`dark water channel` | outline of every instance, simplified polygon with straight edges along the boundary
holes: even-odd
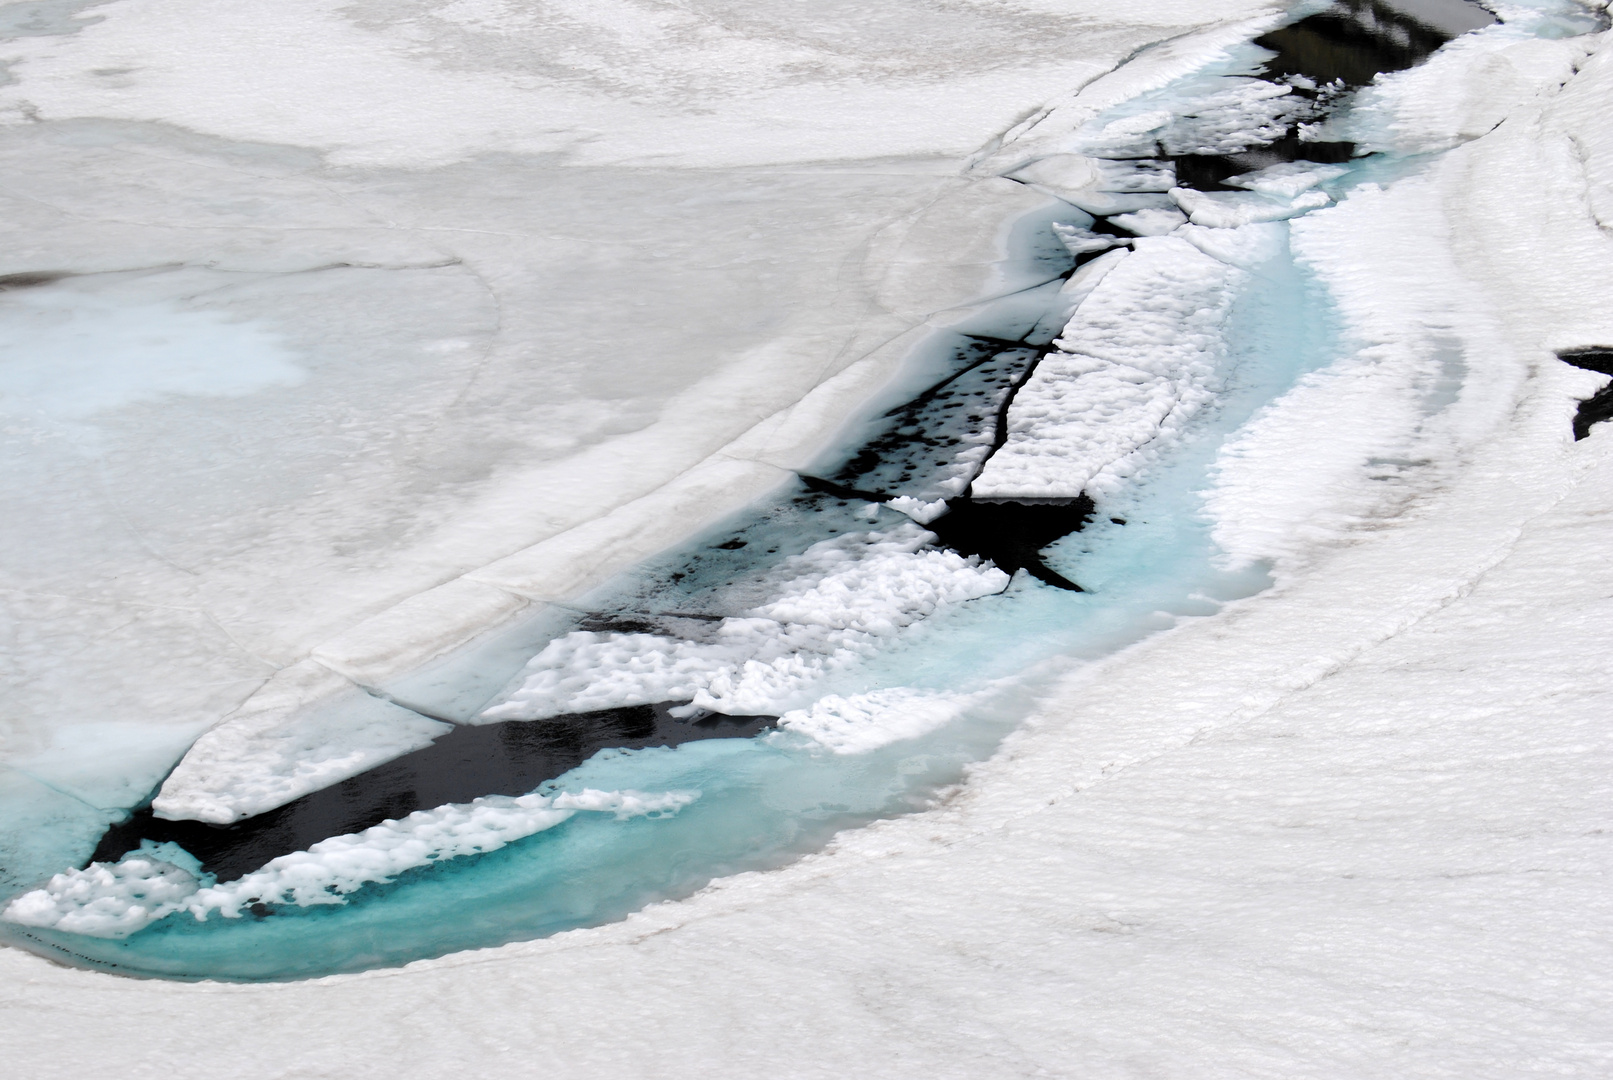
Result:
[[[1591,425],[1613,419],[1613,381],[1591,397],[1580,402],[1571,426],[1576,442],[1589,436]],[[1559,359],[1577,367],[1613,377],[1613,347],[1601,346],[1589,346],[1558,352]]]

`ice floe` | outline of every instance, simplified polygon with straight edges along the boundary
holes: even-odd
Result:
[[[1194,224],[1211,228],[1233,228],[1258,222],[1284,220],[1328,205],[1333,201],[1326,193],[1313,190],[1304,191],[1291,198],[1274,198],[1259,192],[1202,192],[1178,187],[1170,193]]]
[[[652,634],[577,631],[555,640],[528,663],[518,688],[482,714],[483,720],[538,720],[549,716],[636,704],[688,700],[696,708],[738,715],[770,713],[791,705],[795,697],[826,673],[862,659],[903,628],[947,606],[998,592],[1008,585],[1008,575],[988,563],[931,546],[936,538],[915,522],[886,530],[849,534],[816,543],[800,555],[784,560],[762,585],[770,599],[747,612],[721,620],[707,639],[687,640]]]
[[[1213,397],[1217,366],[1226,351],[1223,328],[1246,272],[1205,254],[1184,239],[1170,236],[1137,238],[1131,256],[1114,262],[1079,307],[1055,345],[1018,392],[1008,412],[1008,440],[985,464],[971,491],[980,499],[1074,498],[1085,492],[1108,492],[1140,466],[1150,444],[1185,421]]]
[[[894,688],[849,696],[834,694],[822,696],[809,707],[788,712],[780,717],[778,724],[781,729],[808,736],[838,754],[864,753],[896,742],[921,736],[957,719],[966,712],[972,702],[968,695],[926,692],[905,688]]]
[[[564,822],[578,812],[612,813],[619,819],[674,814],[699,797],[698,791],[584,791],[488,797],[416,812],[357,833],[331,837],[303,851],[276,858],[258,870],[226,883],[215,883],[188,854],[172,845],[147,845],[113,865],[98,863],[56,875],[44,886],[11,900],[0,916],[18,925],[112,938],[126,937],[165,917],[182,912],[204,921],[214,911],[227,918],[240,918],[244,909],[261,903],[306,906],[342,904],[348,895],[369,884],[389,882],[401,873],[458,857],[486,853]]]
[[[451,726],[367,695],[314,663],[304,663],[284,670],[228,720],[199,737],[164,782],[152,805],[159,817],[227,824],[274,808],[424,746],[451,730]]]

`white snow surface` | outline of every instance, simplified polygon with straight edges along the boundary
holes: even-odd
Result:
[[[776,714],[828,673],[863,659],[907,626],[947,606],[999,592],[1008,586],[1009,576],[989,563],[930,546],[936,537],[914,522],[887,530],[847,534],[817,543],[771,570],[762,586],[770,598],[750,611],[721,620],[710,640],[682,640],[653,634],[576,631],[554,641],[527,664],[520,687],[482,714],[481,721],[536,720],[563,714],[666,701],[689,701],[695,707],[735,715]]]
[[[1089,490],[1095,495],[1110,491],[1144,465],[1157,445],[1214,397],[1217,365],[1225,352],[1224,323],[1246,271],[1208,255],[1180,236],[1137,238],[1132,255],[1113,264],[1076,310],[1052,352],[1044,357],[1015,396],[1008,412],[1008,438],[974,480],[973,495],[982,499],[1073,498]]]
[[[125,937],[164,917],[183,912],[203,921],[214,911],[227,918],[239,918],[243,908],[258,903],[306,906],[344,903],[346,896],[368,884],[388,882],[407,870],[458,857],[495,851],[514,841],[558,825],[580,811],[614,813],[618,819],[673,814],[699,797],[699,791],[644,792],[587,790],[550,795],[486,796],[465,804],[450,804],[384,822],[358,833],[329,837],[302,851],[275,858],[257,870],[222,885],[201,874],[199,864],[175,845],[146,845],[114,864],[97,863],[55,875],[44,887],[14,898],[0,914],[0,918],[20,925],[112,938]]]

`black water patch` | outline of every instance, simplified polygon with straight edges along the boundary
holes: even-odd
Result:
[[[1290,85],[1292,94],[1312,100],[1318,113],[1326,113],[1343,91],[1368,84],[1379,74],[1412,68],[1456,36],[1495,23],[1493,14],[1465,0],[1341,0],[1326,10],[1263,35],[1253,43],[1274,53],[1260,71],[1265,80]],[[1205,191],[1234,190],[1224,183],[1228,178],[1284,163],[1304,161],[1328,164],[1346,163],[1354,156],[1355,146],[1350,142],[1305,140],[1293,126],[1281,139],[1237,153],[1166,155],[1175,163],[1178,185]]]
[[[1351,88],[1370,83],[1376,75],[1414,67],[1454,37],[1496,23],[1494,14],[1466,0],[1340,0],[1326,10],[1256,38],[1254,43],[1277,54],[1265,65],[1263,75],[1270,79],[1301,77],[1322,85],[1338,81]]]
[[[1022,569],[1050,586],[1071,591],[1083,591],[1079,585],[1049,568],[1042,559],[1041,551],[1060,538],[1081,530],[1089,521],[1096,507],[1087,495],[1073,499],[1041,502],[956,500],[950,504],[948,513],[926,525],[947,547],[966,555],[977,555],[1011,574]]]
[[[1170,159],[1176,164],[1179,186],[1203,191],[1240,190],[1225,183],[1228,178],[1258,171],[1278,164],[1305,161],[1320,164],[1341,164],[1349,162],[1355,155],[1355,144],[1347,141],[1309,141],[1300,139],[1294,131],[1275,142],[1240,153],[1224,155],[1181,155]]]
[[[415,811],[492,795],[520,796],[580,765],[600,749],[674,746],[703,739],[751,737],[769,728],[776,717],[712,715],[686,720],[670,716],[668,704],[630,707],[540,720],[457,727],[425,747],[263,814],[226,826],[155,818],[149,808],[106,830],[90,861],[115,862],[146,840],[178,843],[222,881],[237,879],[279,856],[300,851],[325,838],[356,832]]]
[[[1613,381],[1591,397],[1580,402],[1572,425],[1575,441],[1588,437],[1592,425],[1613,419]],[[1613,347],[1593,346],[1560,351],[1557,355],[1563,361],[1580,368],[1613,377]]]
[[[990,431],[1006,399],[1040,351],[1017,341],[975,336],[967,342],[975,353],[956,371],[906,403],[884,414],[882,428],[826,479],[856,497],[881,499],[905,494],[925,502],[957,493],[967,480],[965,476],[949,489],[944,484],[957,476],[959,455],[972,446],[982,445],[982,433]]]

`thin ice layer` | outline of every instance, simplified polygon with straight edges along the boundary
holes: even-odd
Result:
[[[673,814],[699,797],[698,791],[643,792],[586,790],[553,795],[493,796],[416,812],[400,820],[390,820],[358,833],[328,838],[303,851],[276,858],[257,871],[223,884],[214,884],[191,856],[172,845],[148,845],[114,864],[97,863],[56,875],[44,886],[12,900],[0,917],[20,925],[111,938],[126,937],[167,916],[184,911],[203,921],[215,910],[228,919],[241,917],[242,909],[255,904],[327,905],[344,903],[347,895],[370,883],[385,883],[408,870],[459,857],[486,853],[564,822],[579,811],[612,812],[619,818]]]
[[[1017,379],[1034,358],[1034,349],[1010,347],[997,352],[893,413],[893,431],[868,447],[834,476],[837,482],[868,492],[897,496],[905,501],[897,509],[953,498],[962,493],[990,453],[995,433],[995,417]]]
[[[1008,574],[978,559],[931,547],[935,536],[910,522],[889,530],[848,534],[818,543],[786,561],[770,576],[770,600],[742,615],[723,619],[708,640],[685,640],[655,634],[574,632],[551,643],[527,665],[522,685],[503,702],[483,712],[483,720],[538,719],[569,713],[674,700],[691,700],[695,707],[736,715],[778,712],[825,673],[855,663],[906,627],[948,605],[995,593],[1008,586]]]
[[[1117,262],[1080,306],[1056,346],[1019,390],[1008,412],[1008,438],[974,482],[973,496],[986,499],[1074,498],[1090,488],[1107,491],[1142,464],[1144,447],[1180,425],[1212,397],[1216,368],[1225,351],[1224,322],[1247,273],[1210,256],[1179,237],[1146,237],[1136,240],[1133,255]]]

